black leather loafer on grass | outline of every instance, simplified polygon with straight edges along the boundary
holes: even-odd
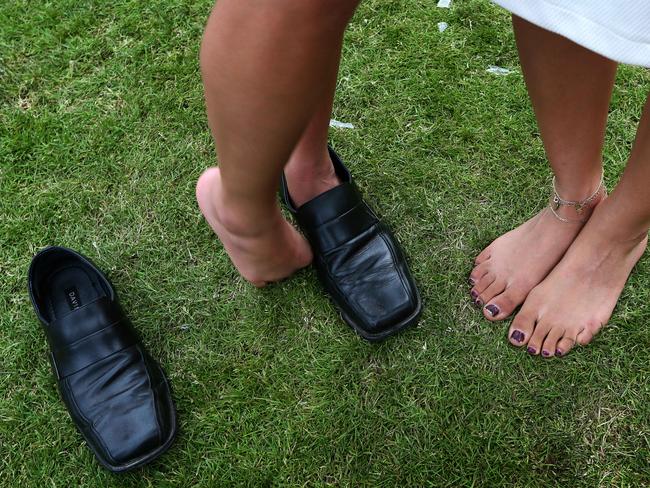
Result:
[[[360,336],[369,341],[380,341],[417,322],[422,308],[421,299],[399,244],[388,228],[383,224],[363,200],[347,169],[333,149],[329,148],[330,155],[341,184],[296,208],[291,200],[285,177],[282,178],[281,193],[285,203],[294,216],[311,245],[314,256],[313,262],[320,280],[341,312],[343,318]]]
[[[108,279],[88,259],[72,250],[60,247],[48,247],[35,255],[29,270],[28,282],[30,297],[37,315],[44,327],[51,352],[51,362],[63,400],[75,424],[102,465],[114,472],[127,471],[151,461],[169,448],[173,441],[176,430],[176,416],[169,386],[161,368],[147,353],[117,302],[116,294]]]

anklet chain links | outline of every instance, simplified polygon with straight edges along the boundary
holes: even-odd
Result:
[[[594,201],[604,187],[604,176],[601,176],[600,182],[597,188],[592,195],[583,200],[577,201],[564,200],[558,194],[556,186],[556,177],[553,175],[552,183],[553,189],[553,193],[550,204],[550,210],[557,219],[563,222],[572,223],[576,222],[585,223],[587,219],[581,218],[575,219],[571,219],[560,216],[557,212],[561,206],[566,206],[573,207],[577,214],[581,215],[593,200]]]

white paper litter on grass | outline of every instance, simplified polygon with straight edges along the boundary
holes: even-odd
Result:
[[[490,65],[486,70],[486,72],[502,76],[508,75],[508,74],[512,73],[512,71],[506,68],[501,67],[492,65]]]
[[[450,8],[451,0],[439,0],[437,4],[437,7],[440,8]]]
[[[334,119],[331,119],[329,125],[330,127],[341,128],[349,129],[353,129],[355,128],[354,124],[341,122]]]
[[[438,29],[440,33],[444,32],[448,27],[448,24],[445,22],[439,22],[437,25]]]

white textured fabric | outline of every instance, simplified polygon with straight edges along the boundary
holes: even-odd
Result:
[[[650,67],[650,0],[492,0],[497,4],[534,24],[568,38],[577,43],[610,59],[623,63]]]

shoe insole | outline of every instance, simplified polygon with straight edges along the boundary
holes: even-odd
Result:
[[[66,266],[56,270],[49,276],[47,285],[49,289],[48,298],[48,307],[52,316],[52,320],[62,317],[87,304],[96,300],[105,295],[104,290],[94,277],[88,270],[78,266]]]

